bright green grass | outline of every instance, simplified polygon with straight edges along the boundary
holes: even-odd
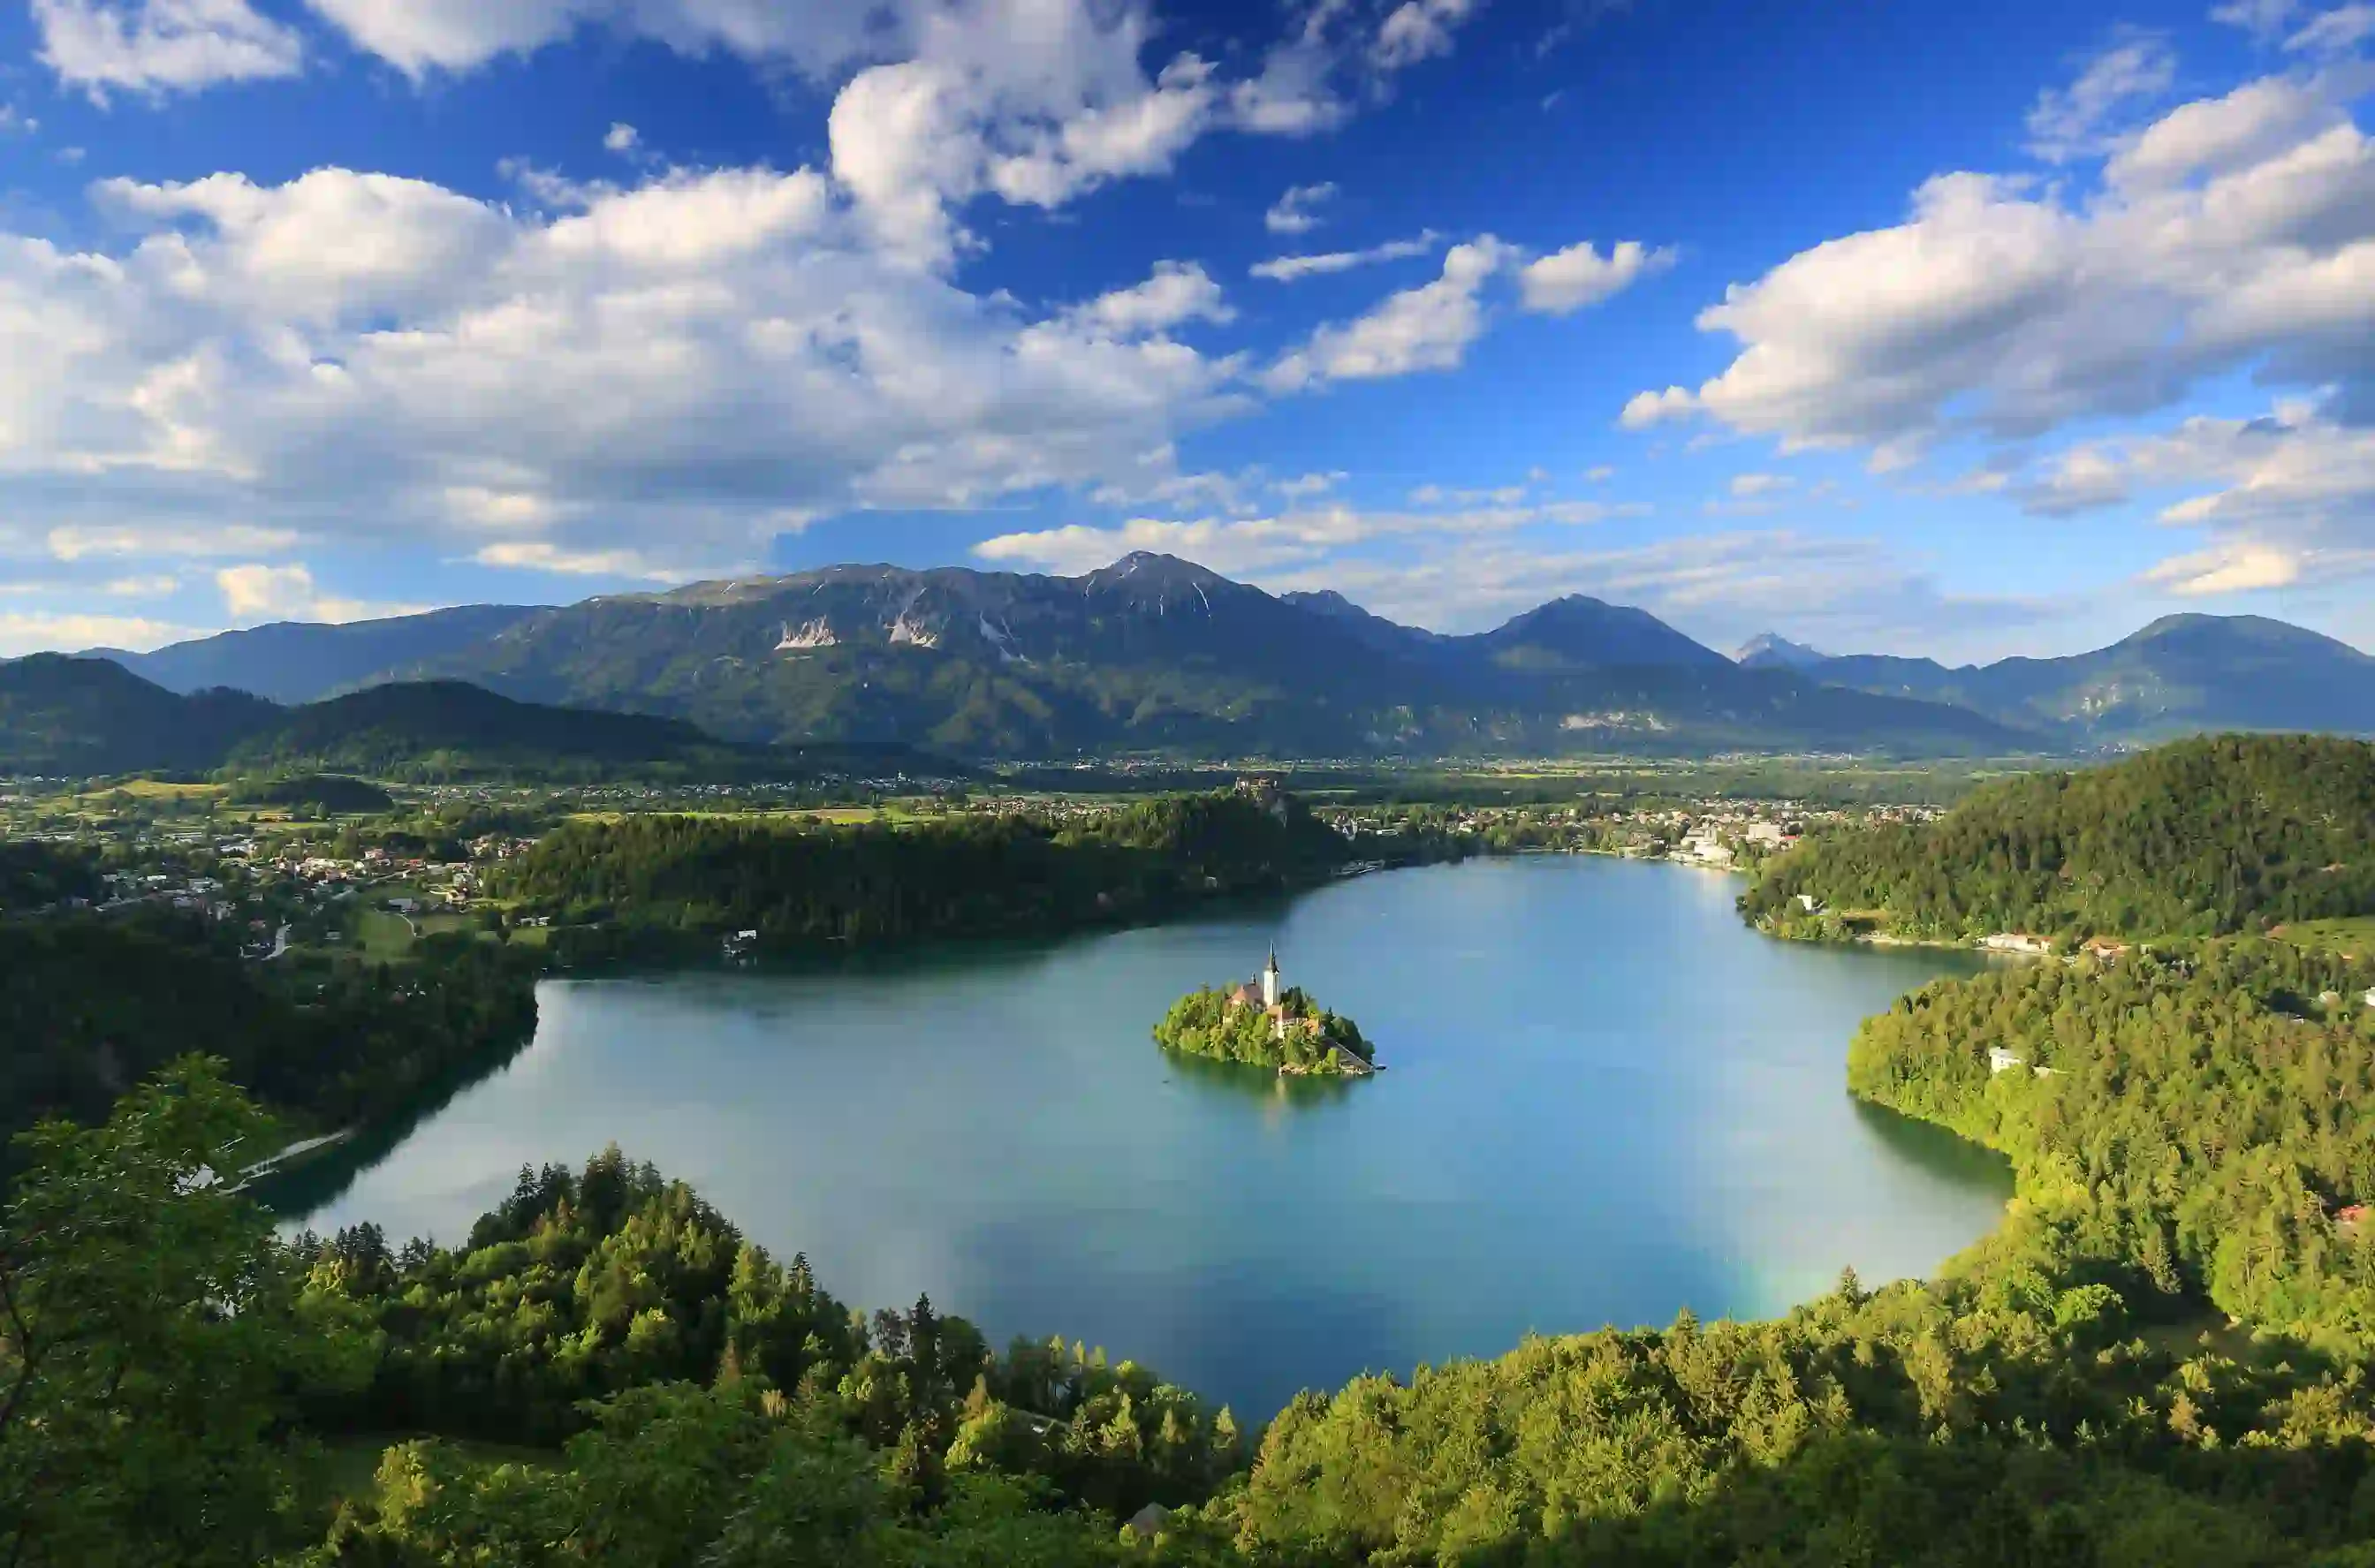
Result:
[[[2357,957],[2375,955],[2375,914],[2292,923],[2281,930],[2283,939],[2302,947]]]

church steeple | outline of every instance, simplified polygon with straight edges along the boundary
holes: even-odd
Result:
[[[1278,960],[1273,943],[1270,949],[1267,965],[1261,975],[1263,1003],[1266,1008],[1273,1008],[1279,1005],[1282,993]]]

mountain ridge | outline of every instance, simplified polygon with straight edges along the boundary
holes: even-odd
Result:
[[[2205,731],[2311,731],[2375,735],[2375,658],[2334,638],[2268,618],[2181,613],[2163,617],[2106,647],[2061,657],[2014,656],[1983,666],[1947,666],[1932,659],[1846,654],[1805,667],[1810,678],[1861,691],[1951,703],[2015,725],[2047,729],[2075,744],[2143,744]]]
[[[334,629],[289,623],[117,658],[301,701],[391,682],[455,678],[524,701],[682,719],[722,739],[749,744],[880,742],[967,755],[1048,760],[1106,753],[1364,756],[1818,749],[1963,753],[2118,746],[2204,729],[2324,729],[2375,733],[2375,661],[2322,634],[2261,618],[2165,617],[2110,647],[2061,659],[2012,658],[1981,667],[1880,655],[1830,656],[1767,632],[1727,658],[1643,610],[1576,595],[1547,601],[1482,632],[1449,634],[1398,624],[1332,591],[1270,594],[1177,557],[1140,551],[1079,576],[855,563],[696,583],[546,607],[473,606]],[[405,656],[366,670],[370,649],[391,647]]]

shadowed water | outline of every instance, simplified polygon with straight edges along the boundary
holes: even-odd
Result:
[[[304,1219],[320,1230],[361,1220],[456,1243],[527,1162],[579,1161],[609,1141],[685,1180],[779,1255],[804,1249],[835,1294],[867,1308],[930,1297],[989,1332],[1085,1338],[1265,1420],[1299,1387],[1509,1348],[1522,1334],[1776,1312],[1823,1291],[1850,1263],[1868,1282],[1927,1271],[1994,1224],[2011,1185],[2002,1162],[1926,1128],[1854,1104],[1842,1090],[1845,1048],[1858,1020],[1928,978],[1979,967],[1968,954],[1813,949],[1760,938],[1737,922],[1732,879],[1660,865],[1550,857],[1474,862],[1354,879],[1268,909],[1034,948],[946,952],[801,973],[714,973],[545,984],[536,1043],[502,1072],[462,1092],[364,1169]],[[1253,972],[1274,938],[1288,979],[1359,1020],[1388,1070],[1368,1082],[1283,1082],[1257,1071],[1165,1056],[1147,1031],[1180,992]]]

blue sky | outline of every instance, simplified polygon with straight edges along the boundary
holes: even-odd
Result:
[[[1165,548],[1273,589],[1332,586],[1399,619],[1466,631],[1569,591],[1642,605],[1719,647],[1769,628],[1824,647],[1979,658],[2094,647],[2173,609],[2275,614],[2375,648],[2375,150],[2363,134],[2375,5],[1782,4],[1780,0],[1275,0],[1232,6],[1107,0],[9,0],[0,14],[0,652],[159,642],[273,619],[342,619],[466,601],[546,602],[846,560],[1077,572],[1136,548]]]

